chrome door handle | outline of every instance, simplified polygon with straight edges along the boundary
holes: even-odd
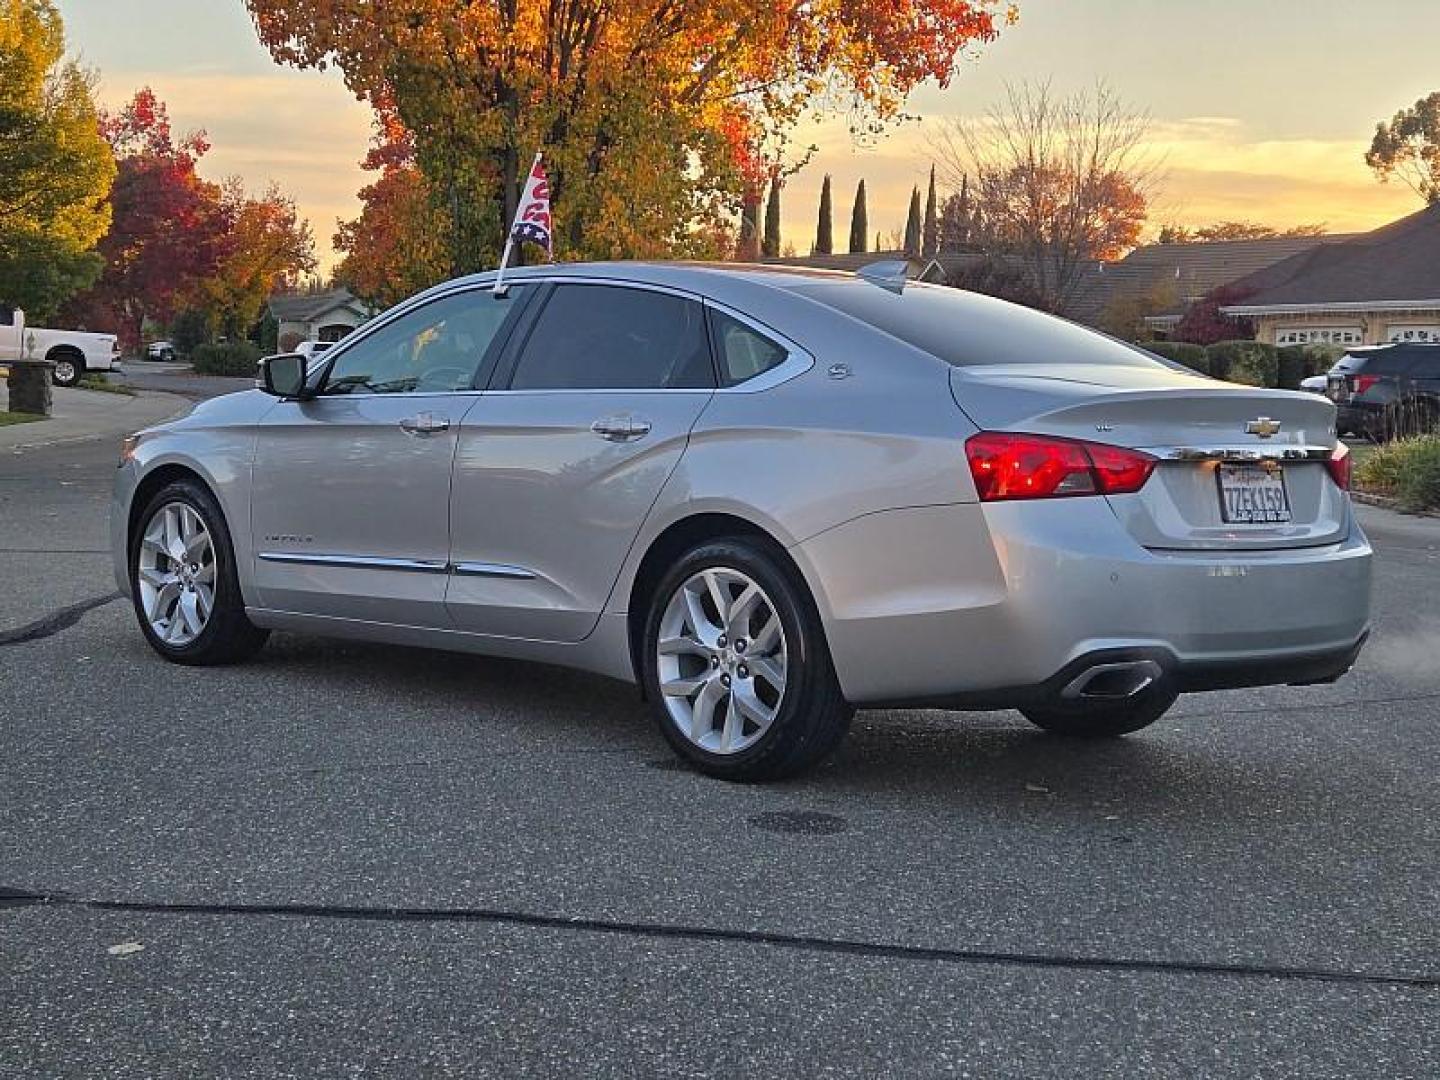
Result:
[[[428,412],[424,412],[412,417],[408,417],[399,421],[400,428],[408,434],[417,435],[426,435],[439,433],[448,430],[451,422],[446,418]]]
[[[644,437],[652,430],[651,421],[629,417],[607,417],[595,421],[591,427],[592,431],[608,441],[619,442],[631,441]]]

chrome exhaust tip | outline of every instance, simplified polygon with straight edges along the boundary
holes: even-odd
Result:
[[[1065,686],[1060,697],[1069,700],[1121,700],[1134,697],[1154,684],[1163,677],[1163,669],[1152,659],[1099,664],[1087,669]]]

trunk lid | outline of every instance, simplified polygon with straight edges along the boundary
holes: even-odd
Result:
[[[1135,494],[1106,497],[1117,516],[1138,543],[1155,550],[1239,550],[1309,546],[1337,542],[1349,530],[1349,501],[1331,479],[1324,460],[1336,443],[1334,404],[1319,395],[1239,386],[1159,365],[1028,364],[955,368],[950,379],[956,403],[981,429],[1049,435],[1141,450],[1162,459],[1144,488]]]

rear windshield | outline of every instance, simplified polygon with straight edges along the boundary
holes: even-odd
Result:
[[[806,283],[794,291],[858,319],[955,366],[1073,363],[1149,367],[1170,366],[1141,350],[1059,318],[998,299],[945,286],[909,283],[900,294],[869,283],[841,281]]]

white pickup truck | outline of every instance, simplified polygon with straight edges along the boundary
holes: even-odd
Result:
[[[26,327],[24,311],[0,305],[0,366],[21,358],[48,359],[54,363],[53,380],[59,386],[75,386],[87,371],[107,371],[120,369],[120,348],[115,335]]]

